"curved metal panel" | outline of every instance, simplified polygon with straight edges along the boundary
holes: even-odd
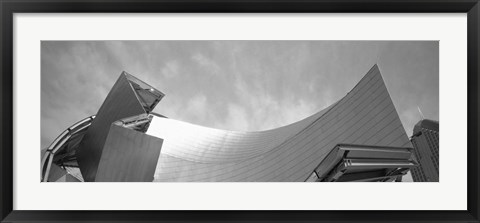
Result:
[[[138,80],[125,73],[119,78],[99,110],[98,114],[81,143],[81,148],[78,158],[83,177],[87,181],[223,181],[298,182],[316,178],[311,174],[319,165],[327,156],[337,144],[347,144],[383,146],[382,155],[389,156],[388,147],[411,147],[410,143],[376,64],[368,72],[346,96],[327,108],[298,122],[272,130],[252,132],[230,131],[209,128],[166,118],[162,116],[148,114],[163,96],[160,92],[146,88],[143,82],[133,85],[129,82]],[[375,174],[367,177],[371,179],[382,179]],[[398,153],[404,158],[410,154]],[[370,155],[357,156],[368,159]],[[327,167],[332,168],[336,163],[332,163]],[[355,179],[360,179],[356,174]]]
[[[410,143],[393,104],[377,66],[375,65],[346,96],[330,107],[296,123],[276,129],[258,132],[247,132],[227,131],[208,128],[165,118],[155,117],[146,133],[164,139],[162,149],[155,173],[155,181],[278,181],[303,181],[308,178],[316,167],[337,144],[342,143],[400,147],[410,147]]]
[[[60,134],[52,143],[48,148],[42,151],[41,172],[41,181],[45,182],[49,181],[49,175],[51,171],[52,173],[51,167],[52,163],[64,167],[76,162],[76,154],[79,144],[83,138],[86,131],[95,117],[94,115],[81,120],[74,124]]]

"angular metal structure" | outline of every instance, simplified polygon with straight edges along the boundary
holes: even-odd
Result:
[[[407,147],[403,148],[399,147],[373,146],[346,144],[339,144],[331,151],[315,170],[307,181],[328,182],[336,182],[355,181],[359,182],[380,181],[401,181],[401,177],[406,174],[409,170],[418,164],[411,158],[412,152],[412,148]]]
[[[106,139],[112,123],[120,119],[136,115],[145,114],[151,111],[162,98],[164,94],[127,73],[123,72],[116,82],[98,111],[95,118],[91,124],[81,143],[77,153],[77,159],[83,178],[87,181],[95,181],[97,169],[100,161]]]
[[[103,152],[97,172],[95,181],[100,182],[115,182],[119,181],[130,182],[144,182],[153,181],[154,172],[156,167],[162,145],[163,139],[153,137],[143,133],[138,127],[147,124],[148,122],[139,123],[144,119],[135,116],[135,122],[132,126],[128,119],[119,121],[111,125],[109,133],[103,149]],[[140,115],[145,119],[150,122],[149,117],[145,115]]]
[[[378,68],[375,64],[352,90],[346,96],[327,108],[298,122],[272,130],[252,132],[230,131],[209,128],[167,118],[150,112],[156,103],[146,105],[141,103],[139,95],[158,91],[152,90],[137,92],[130,75],[123,73],[102,106],[78,149],[78,162],[85,181],[190,181],[253,182],[352,181],[389,181],[398,179],[416,163],[412,155],[410,142],[401,123]],[[152,101],[157,102],[164,94],[153,94]],[[154,89],[148,86],[139,89]]]
[[[72,125],[58,136],[46,150],[42,151],[43,155],[41,165],[41,181],[44,182],[58,180],[54,176],[70,174],[80,181],[83,181],[76,158],[79,145],[95,116],[90,116]],[[57,169],[56,167],[62,167]]]

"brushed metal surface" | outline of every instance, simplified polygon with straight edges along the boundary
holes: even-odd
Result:
[[[410,143],[376,64],[367,73],[351,91],[338,101],[327,108],[298,122],[272,130],[252,132],[228,131],[195,125],[155,115],[144,134],[112,123],[124,118],[147,113],[151,106],[159,102],[155,100],[139,99],[138,88],[145,83],[131,87],[127,74],[122,74],[102,105],[95,119],[81,143],[78,158],[79,164],[85,181],[200,181],[259,181],[290,182],[305,181],[319,164],[337,144],[355,144],[387,147],[411,147]]]
[[[149,182],[153,181],[153,177],[162,145],[163,140],[137,131],[112,124],[104,146],[102,156],[98,168],[96,178],[96,182]]]
[[[132,87],[124,71],[117,80],[98,111],[96,116],[80,144],[77,154],[77,160],[82,174],[85,181],[95,181],[96,174],[98,166],[103,150],[104,144],[110,129],[110,125],[115,121],[123,118],[140,114],[146,113],[144,108],[137,98],[135,90]]]
[[[411,147],[410,143],[376,64],[368,72],[347,95],[331,106],[301,121],[281,128],[257,132],[249,132],[227,131],[199,126],[179,121],[158,117],[153,119],[146,133],[164,139],[155,173],[154,181],[231,181],[288,182],[305,181],[319,164],[336,145],[341,143],[399,147]]]

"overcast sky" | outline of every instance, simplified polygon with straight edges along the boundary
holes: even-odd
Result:
[[[319,111],[345,96],[373,65],[377,63],[408,136],[412,134],[413,125],[421,119],[417,106],[421,109],[426,118],[439,120],[439,45],[437,41],[263,41],[56,41],[42,41],[41,47],[41,145],[44,149],[64,130],[74,123],[88,116],[95,114],[121,72],[126,71],[166,94],[154,111],[170,118],[222,129],[247,131],[271,129],[298,121]]]

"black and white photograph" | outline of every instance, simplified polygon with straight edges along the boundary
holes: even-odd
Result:
[[[342,182],[439,182],[439,41],[418,41],[236,40],[131,40],[71,41],[45,40],[40,42],[41,74],[41,149],[40,182],[303,182],[307,183]]]
[[[2,34],[0,64],[2,93],[0,169],[0,222],[376,222],[479,222],[479,101],[479,46],[480,0],[450,1],[323,1],[164,1],[101,0],[81,1],[23,0],[19,2],[7,0],[0,4]],[[445,137],[439,138],[440,126]]]

